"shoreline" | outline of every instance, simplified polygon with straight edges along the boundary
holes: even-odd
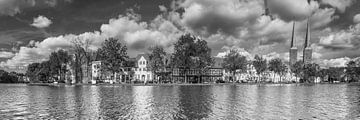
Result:
[[[354,85],[360,85],[360,82],[355,82],[353,83],[202,83],[198,84],[198,83],[193,84],[189,83],[177,83],[153,84],[131,84],[127,83],[121,84],[111,84],[105,83],[99,84],[95,84],[79,83],[75,84],[57,83],[14,83],[17,84],[25,84],[31,86],[63,86],[67,85],[76,86],[222,86],[227,85],[225,86],[236,85],[308,85],[327,84],[332,84],[337,85],[341,84]]]

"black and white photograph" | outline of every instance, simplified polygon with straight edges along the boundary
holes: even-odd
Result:
[[[360,0],[0,0],[0,120],[6,120],[360,120]]]

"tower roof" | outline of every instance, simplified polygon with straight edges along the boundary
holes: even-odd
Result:
[[[293,27],[292,36],[290,48],[293,48],[294,44],[294,38],[295,26],[295,22],[294,20]]]

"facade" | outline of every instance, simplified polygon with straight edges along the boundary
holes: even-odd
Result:
[[[153,79],[153,73],[148,69],[149,65],[148,67],[149,61],[149,56],[146,54],[139,54],[136,58],[135,67],[136,65],[135,69],[135,73],[134,75],[135,81],[139,81],[143,82],[152,81]]]

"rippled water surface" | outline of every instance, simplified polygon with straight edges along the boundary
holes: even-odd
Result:
[[[62,86],[58,87],[38,86],[34,86],[7,84],[0,84],[0,118],[3,119],[101,119],[360,119],[360,86],[342,84],[332,85],[322,84],[316,85],[229,85],[199,86],[92,86]]]

